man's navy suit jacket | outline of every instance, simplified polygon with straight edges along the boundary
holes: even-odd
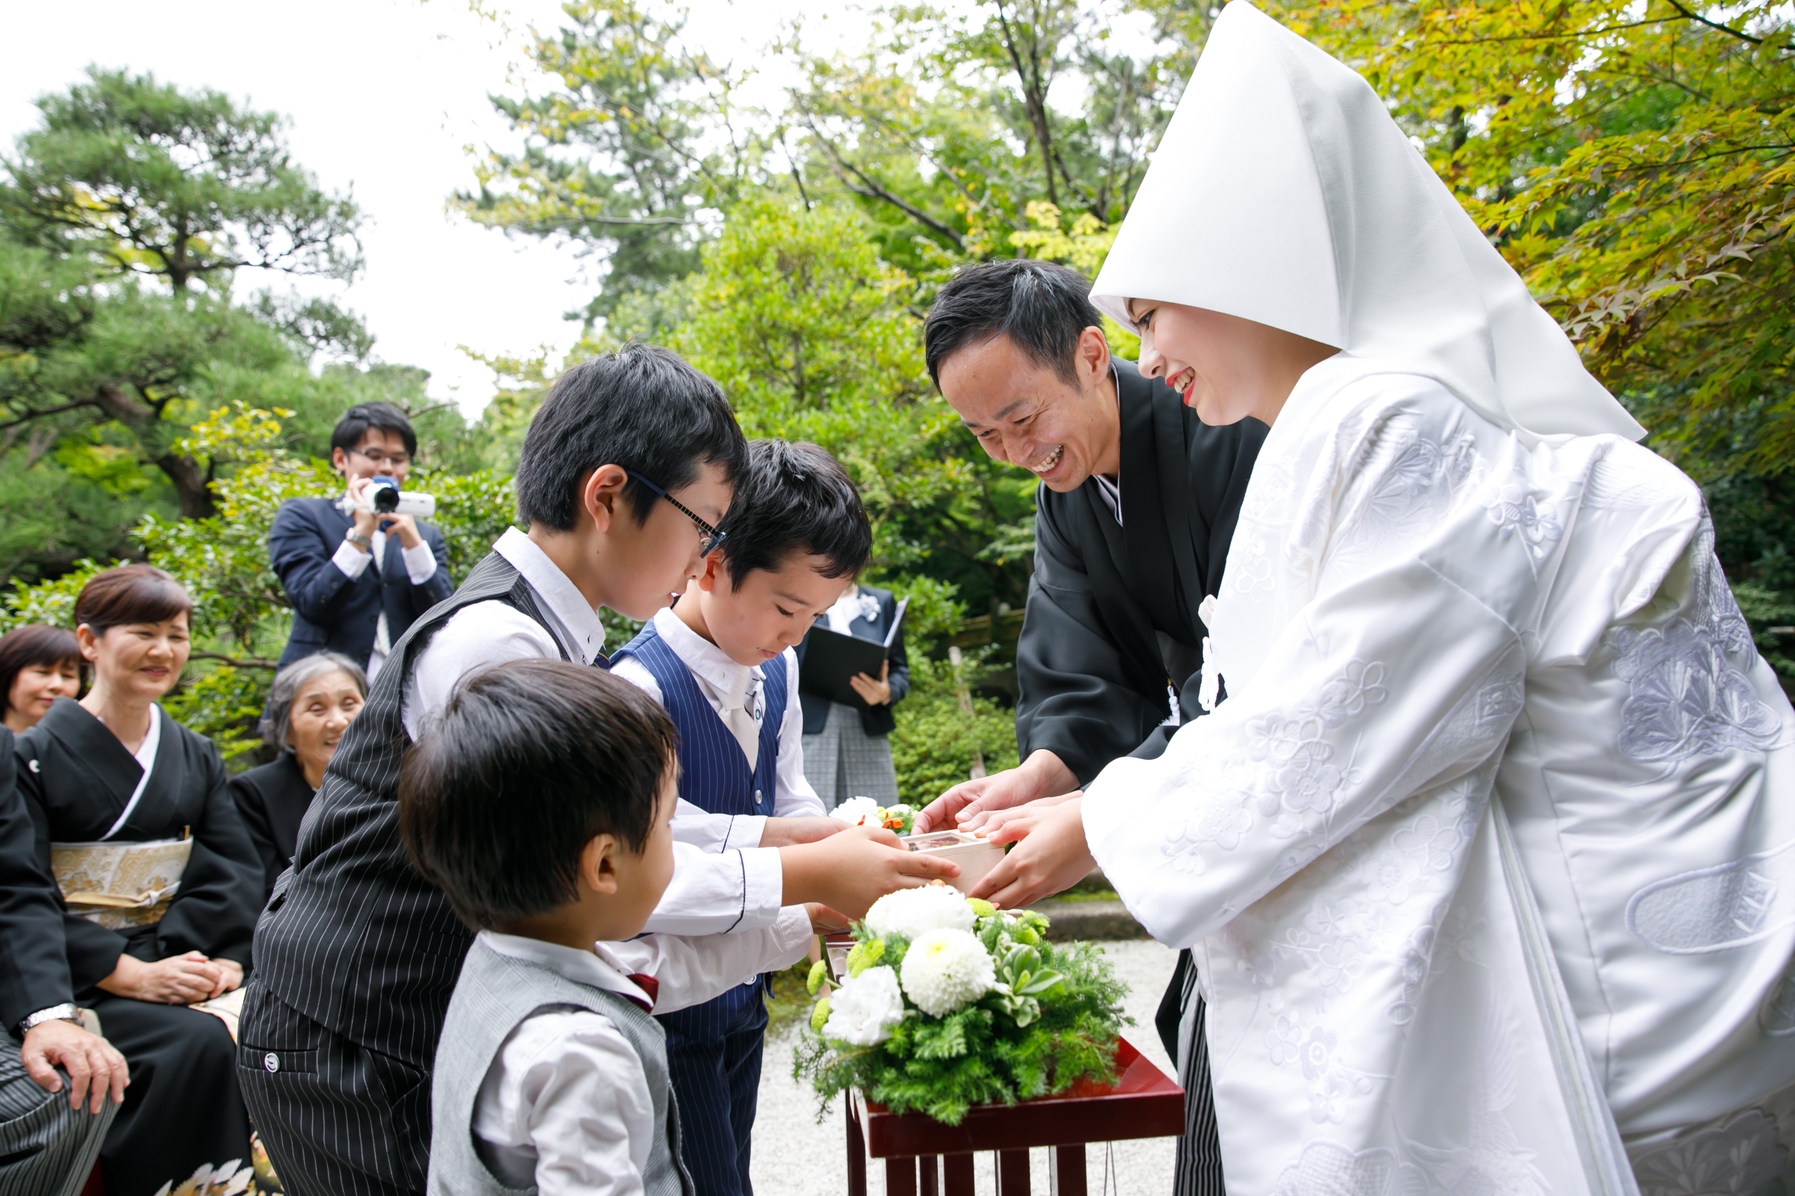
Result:
[[[418,530],[437,560],[437,570],[419,586],[411,583],[397,535],[387,535],[382,569],[371,565],[352,581],[331,561],[353,521],[328,498],[305,498],[286,501],[276,514],[268,539],[271,565],[280,578],[294,612],[293,632],[279,662],[281,666],[321,651],[337,651],[366,667],[374,645],[380,613],[387,614],[389,642],[397,642],[417,617],[452,593],[444,539],[438,528],[419,522]]]

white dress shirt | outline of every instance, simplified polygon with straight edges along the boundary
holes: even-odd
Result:
[[[570,579],[526,534],[512,527],[495,542],[493,549],[517,569],[531,588],[552,631],[517,609],[497,599],[463,607],[437,630],[418,657],[406,682],[401,720],[413,741],[440,715],[456,683],[473,670],[510,660],[559,657],[564,650],[569,659],[591,666],[603,649],[606,634],[598,615]],[[697,827],[702,843],[687,842],[675,818],[675,875],[647,928],[654,932],[697,935],[766,928],[778,917],[783,893],[783,872],[777,849],[757,847],[761,831],[756,826],[745,850],[734,844],[714,845],[710,827]]]
[[[642,1191],[642,1177],[657,1132],[646,1076],[636,1052],[606,1015],[588,1010],[559,1010],[532,1015],[514,1028],[491,1063],[476,1098],[472,1128],[482,1159],[505,1185],[519,1189],[534,1185],[543,1196],[632,1196]],[[691,939],[653,934],[623,943],[601,943],[590,953],[532,939],[482,931],[480,939],[495,952],[544,965],[570,980],[650,1004],[647,994],[627,977],[634,973],[653,975],[658,985],[652,1011],[664,1014],[711,999],[762,972],[790,966],[805,956],[813,934],[803,908],[791,907],[771,927],[752,933]]]
[[[379,573],[385,557],[387,534],[383,528],[378,528],[372,533],[369,551],[365,552],[346,540],[341,542],[332,557],[332,563],[353,582],[372,564]],[[402,548],[401,554],[411,585],[420,585],[434,575],[438,566],[434,553],[428,543],[421,540],[418,545]],[[366,672],[370,684],[390,652],[391,642],[384,606],[378,618],[376,637]]]
[[[857,584],[850,583],[841,596],[825,613],[826,626],[831,631],[844,635],[853,635],[852,623],[857,619],[876,623],[880,612],[880,602],[875,596],[861,592]]]
[[[740,691],[745,673],[748,709],[759,711],[764,666],[742,666],[694,631],[668,607],[653,617],[654,626],[671,651],[691,670],[705,700],[722,716],[726,695]],[[788,649],[779,659],[787,674],[788,700],[781,724],[772,815],[777,817],[824,816],[828,811],[803,775],[801,706],[797,699],[798,665],[794,651]],[[742,848],[757,848],[764,831],[766,816],[737,816],[711,813],[682,798],[673,825],[676,839],[709,852],[724,853]],[[744,914],[758,910],[760,919],[777,909],[782,898],[783,878],[775,850],[761,849],[743,852]],[[660,684],[637,659],[625,658],[613,667],[614,674],[633,683],[664,705]],[[758,759],[758,728],[751,737],[736,731],[737,738],[751,764]]]

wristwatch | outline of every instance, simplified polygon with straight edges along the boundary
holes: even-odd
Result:
[[[21,1038],[37,1025],[54,1020],[63,1020],[81,1024],[80,1010],[73,1002],[65,1002],[32,1012],[18,1023],[18,1032]]]
[[[371,551],[372,536],[358,535],[352,527],[345,535],[345,540],[350,543],[365,551]]]

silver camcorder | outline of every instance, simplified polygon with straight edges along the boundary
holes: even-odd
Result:
[[[356,511],[371,511],[380,515],[398,515],[428,518],[434,514],[436,505],[435,496],[417,491],[402,491],[397,480],[388,476],[375,476],[363,491],[363,501],[355,502],[345,498],[336,505],[347,514]]]

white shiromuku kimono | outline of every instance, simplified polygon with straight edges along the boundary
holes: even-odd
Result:
[[[1260,450],[1211,620],[1210,660],[1229,696],[1177,735],[1159,760],[1119,759],[1087,787],[1083,813],[1090,848],[1132,911],[1161,942],[1192,947],[1200,975],[1227,1185],[1231,1196],[1779,1192],[1790,1177],[1795,1107],[1795,714],[1753,643],[1718,565],[1699,489],[1633,439],[1638,429],[1578,365],[1572,349],[1426,168],[1358,77],[1239,0],[1225,10],[1093,294],[1112,313],[1127,296],[1187,303],[1270,323],[1344,349],[1303,376]],[[1228,273],[1240,241],[1285,227],[1294,239],[1249,276]],[[1233,228],[1204,205],[1213,201],[1250,215]]]

